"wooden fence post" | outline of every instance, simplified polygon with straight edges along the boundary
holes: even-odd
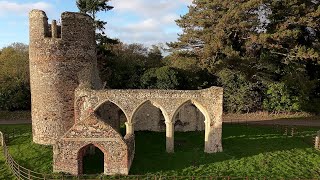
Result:
[[[285,134],[287,137],[288,133],[288,127],[286,125],[285,130],[284,136]]]
[[[291,135],[293,138],[294,134],[294,127],[292,127],[291,131]]]
[[[319,132],[318,130],[317,135],[315,138],[314,146],[316,149],[320,149],[319,148],[320,143],[319,145],[320,137],[320,130]]]
[[[2,132],[0,130],[0,142],[1,146],[4,146],[4,137]]]
[[[21,174],[19,165],[17,166],[18,172],[17,174],[19,175],[19,179]]]

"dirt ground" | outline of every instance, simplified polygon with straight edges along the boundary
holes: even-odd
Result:
[[[9,124],[31,124],[31,120],[30,119],[22,120],[21,119],[15,120],[10,120],[0,119],[0,124],[4,124],[2,125]]]
[[[276,114],[264,112],[257,112],[259,113],[238,114],[224,114],[223,117],[223,122],[226,123],[247,123],[251,124],[272,125],[280,125],[299,126],[310,126],[315,127],[319,126],[320,128],[320,116],[310,114],[306,113],[280,113]]]
[[[306,119],[282,119],[264,120],[234,120],[222,121],[225,123],[245,123],[252,124],[269,125],[282,125],[295,126],[320,127],[320,117],[318,120]]]

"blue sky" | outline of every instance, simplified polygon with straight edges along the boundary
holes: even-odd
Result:
[[[181,32],[180,28],[176,26],[174,20],[179,18],[179,16],[185,14],[188,10],[187,6],[190,5],[192,0],[112,0],[109,4],[115,7],[113,10],[106,12],[102,12],[98,14],[98,18],[108,22],[106,28],[106,32],[109,37],[118,38],[122,41],[128,43],[141,43],[150,46],[148,45],[163,43],[177,40],[177,33]],[[50,21],[53,19],[59,20],[61,13],[65,11],[78,11],[75,2],[77,0],[0,0],[0,48],[8,45],[14,42],[20,42],[28,44],[28,12],[32,9],[40,9],[45,11]]]

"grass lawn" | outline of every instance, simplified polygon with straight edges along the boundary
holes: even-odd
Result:
[[[2,147],[0,147],[1,154],[0,157],[0,179],[14,179],[14,177],[7,166],[5,165],[5,161],[4,157],[2,153],[3,151]]]
[[[232,125],[228,124],[223,126],[223,152],[214,154],[205,154],[203,151],[204,144],[203,140],[204,136],[204,132],[175,133],[175,154],[167,154],[165,151],[165,133],[145,132],[136,132],[136,149],[135,158],[129,174],[137,174],[179,176],[224,176],[243,177],[247,176],[261,178],[265,177],[270,179],[289,178],[320,178],[320,152],[313,148],[312,136],[317,132],[318,128],[298,128],[294,137],[284,136],[282,130],[267,126],[258,126]],[[16,138],[9,143],[10,148],[10,152],[13,156],[21,165],[43,173],[51,173],[52,169],[52,148],[49,146],[44,146],[33,144],[31,137],[31,125],[0,125],[0,130],[10,131],[14,128],[19,130],[25,132],[24,136]],[[0,158],[0,179],[4,177],[10,177],[10,173],[3,164],[3,156],[1,153]]]

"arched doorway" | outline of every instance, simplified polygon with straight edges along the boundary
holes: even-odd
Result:
[[[204,133],[205,127],[205,117],[204,115],[196,105],[191,100],[184,103],[177,109],[173,118],[174,132],[174,147],[175,151],[184,151],[188,149],[193,150],[199,149],[202,151],[205,143],[205,131]]]
[[[112,102],[108,101],[99,106],[95,111],[96,116],[108,124],[120,133],[124,137],[126,134],[126,129],[125,122],[127,122],[126,116],[119,106],[118,106]]]
[[[143,152],[145,152],[146,144],[152,144],[152,146],[148,146],[147,148],[155,149],[160,150],[166,148],[166,138],[165,133],[166,127],[165,120],[163,112],[159,106],[154,104],[150,101],[146,101],[141,104],[135,111],[132,118],[135,134],[135,146],[136,150],[135,153],[135,157],[139,158],[144,156]]]
[[[138,107],[134,114],[133,119],[134,127],[134,131],[149,131],[160,132],[164,132],[166,128],[165,123],[165,119],[161,110],[161,109],[152,104],[152,102],[148,101],[146,101]]]
[[[90,144],[85,146],[79,150],[78,155],[79,174],[99,174],[104,172],[104,159],[105,159],[103,151],[94,145],[92,144]]]

